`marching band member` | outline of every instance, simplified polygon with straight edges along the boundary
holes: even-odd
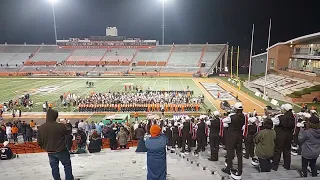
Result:
[[[228,124],[228,135],[227,156],[227,167],[220,170],[225,173],[230,175],[234,179],[241,179],[243,162],[242,161],[243,156],[242,149],[243,136],[247,136],[248,128],[248,116],[243,114],[243,107],[242,103],[238,102],[234,104],[235,113],[230,114],[228,117],[223,120],[223,122]],[[236,151],[238,165],[238,169],[234,171],[233,167],[232,162],[234,154],[234,151]]]
[[[276,171],[278,170],[278,168],[281,156],[281,153],[283,153],[284,164],[284,168],[288,170],[290,170],[291,160],[291,144],[293,137],[293,131],[295,127],[295,118],[292,111],[293,107],[289,104],[285,104],[281,106],[281,108],[284,113],[284,114],[277,115],[273,120],[274,128],[276,132],[277,136],[276,136],[274,152],[273,160],[272,165],[272,169]]]
[[[214,111],[213,114],[214,116],[210,119],[207,122],[208,127],[209,125],[210,131],[209,138],[210,144],[210,148],[211,154],[210,158],[207,159],[210,161],[218,161],[218,154],[219,150],[220,136],[219,136],[221,124],[220,116],[220,112],[218,111]]]

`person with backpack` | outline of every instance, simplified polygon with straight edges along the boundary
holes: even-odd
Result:
[[[307,121],[307,125],[306,129],[302,128],[301,129],[298,136],[301,147],[302,168],[301,176],[303,177],[307,177],[307,167],[310,166],[311,170],[312,177],[316,177],[317,175],[316,163],[318,158],[320,154],[320,126],[319,119],[316,115],[311,115],[311,116]]]

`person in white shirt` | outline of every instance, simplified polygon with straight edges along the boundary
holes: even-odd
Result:
[[[10,138],[11,140],[12,138],[11,126],[7,125],[6,128],[6,132],[8,141],[10,142]]]
[[[82,128],[80,129],[85,130],[85,122],[84,124],[83,120],[81,120],[78,125],[78,129]]]

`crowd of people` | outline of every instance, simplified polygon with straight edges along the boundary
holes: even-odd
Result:
[[[199,111],[201,107],[200,106],[204,101],[204,95],[200,95],[197,97],[193,97],[193,91],[152,91],[148,90],[145,92],[140,91],[132,92],[117,92],[99,93],[91,92],[89,96],[83,97],[77,96],[76,94],[68,92],[60,96],[60,100],[63,106],[66,108],[70,106],[78,106],[79,112],[94,112],[98,111],[117,112],[133,112],[137,111],[152,112],[170,112]]]
[[[0,134],[0,143],[4,143],[2,142],[7,141],[10,143],[18,143],[18,139],[20,136],[22,140],[23,138],[23,142],[32,142],[35,137],[36,139],[37,133],[37,127],[38,127],[34,121],[32,119],[28,124],[24,121],[19,120],[19,121],[10,122],[1,125]]]
[[[91,153],[100,152],[102,148],[102,138],[107,138],[110,142],[110,147],[112,150],[120,148],[123,149],[129,148],[127,144],[129,140],[134,139],[138,140],[137,152],[147,152],[152,160],[147,160],[148,168],[148,175],[156,168],[160,168],[164,172],[158,172],[160,177],[166,174],[166,167],[163,154],[165,154],[163,147],[172,152],[176,151],[181,147],[181,153],[187,154],[193,151],[194,156],[198,156],[200,152],[205,151],[208,144],[210,145],[210,156],[209,161],[219,161],[220,146],[226,149],[225,162],[225,167],[221,171],[236,179],[240,179],[243,171],[242,160],[251,158],[252,165],[259,167],[260,172],[269,172],[272,170],[278,171],[281,154],[283,154],[284,164],[285,169],[290,170],[291,164],[291,155],[301,155],[302,163],[301,177],[307,177],[307,167],[310,167],[312,176],[317,176],[317,171],[315,165],[320,153],[320,125],[319,118],[315,110],[311,110],[301,109],[305,112],[293,113],[293,107],[289,104],[285,104],[281,106],[281,114],[278,114],[273,117],[259,116],[255,113],[244,113],[242,104],[239,102],[233,105],[233,110],[228,116],[224,117],[217,111],[196,118],[183,115],[178,118],[172,119],[149,119],[132,123],[120,123],[109,121],[111,123],[79,121],[72,125],[68,120],[62,120],[60,123],[56,122],[58,116],[58,112],[49,108],[47,112],[47,118],[45,124],[37,128],[37,141],[40,146],[48,152],[50,161],[58,162],[61,161],[69,175],[65,177],[72,177],[72,170],[71,166],[70,153],[83,153],[87,151]],[[17,122],[2,128],[2,135],[5,128],[7,135],[7,130],[11,131],[10,137],[15,141],[16,134],[20,133],[25,137],[28,142],[27,127],[37,127],[35,123]],[[73,152],[71,149],[73,139],[75,139],[77,147]],[[233,168],[233,158],[237,158],[237,170]],[[58,171],[52,171],[53,177],[59,177]],[[58,163],[51,164],[52,169],[57,168]],[[161,162],[158,166],[153,164],[155,160]],[[162,160],[154,157],[156,154],[161,156]],[[162,151],[157,154],[155,151]],[[165,141],[165,146],[161,145]],[[48,138],[48,134],[52,135]]]

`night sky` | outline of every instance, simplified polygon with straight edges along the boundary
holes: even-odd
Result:
[[[254,50],[256,54],[266,50],[269,21],[270,17],[273,21],[272,30],[271,45],[282,41],[286,41],[296,37],[320,31],[320,17],[319,13],[320,0],[167,0],[165,9],[166,13],[165,21],[166,27],[166,43],[224,43],[229,42],[230,45],[239,45],[243,48],[249,48],[250,44],[252,23],[256,26]],[[66,39],[70,37],[87,37],[93,35],[105,35],[105,27],[110,26],[116,26],[120,35],[131,37],[139,37],[143,39],[152,39],[161,40],[161,27],[162,5],[160,0],[59,0],[55,6],[58,31],[58,39]],[[19,44],[26,42],[31,44],[40,43],[54,43],[53,19],[51,5],[48,0],[0,0],[0,43]]]

